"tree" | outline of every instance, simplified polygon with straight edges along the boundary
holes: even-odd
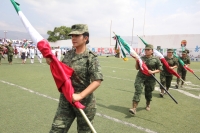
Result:
[[[56,42],[58,40],[65,40],[70,39],[70,36],[67,35],[70,33],[71,29],[70,27],[62,26],[58,27],[56,27],[55,26],[54,31],[47,31],[47,33],[49,36],[47,40],[50,42]]]

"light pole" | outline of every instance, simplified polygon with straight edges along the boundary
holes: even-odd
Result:
[[[4,31],[5,41],[6,43],[6,35],[7,31]]]

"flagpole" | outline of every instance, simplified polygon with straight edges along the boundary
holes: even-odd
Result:
[[[110,47],[111,45],[111,29],[112,25],[112,21],[111,19],[110,30]]]
[[[176,104],[178,104],[178,103],[175,99],[165,88],[156,78],[153,74],[151,74],[157,82],[162,88],[163,89],[164,89],[167,94],[171,97]]]
[[[132,34],[132,47],[133,45],[133,36],[134,24],[134,19],[133,17],[133,21]]]
[[[79,110],[84,118],[88,124],[93,133],[97,133],[95,129],[94,128],[86,115],[82,109],[79,109]]]
[[[193,74],[200,80],[200,79],[194,72]]]
[[[145,24],[145,20],[146,8],[146,0],[145,1],[145,7],[144,18],[143,31],[143,38],[144,36],[144,30]]]
[[[186,83],[186,85],[188,85],[182,78],[178,78],[184,83]]]

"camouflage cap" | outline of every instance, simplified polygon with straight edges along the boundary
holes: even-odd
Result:
[[[188,53],[186,54],[189,54],[190,51],[187,49],[184,50]]]
[[[70,36],[73,34],[79,34],[77,35],[82,34],[84,34],[82,33],[88,32],[89,34],[88,27],[86,24],[74,24],[76,25],[72,25],[71,30],[71,32],[67,35]]]
[[[145,47],[145,49],[153,49],[153,45],[149,44],[148,43]]]
[[[182,51],[182,54],[187,54],[187,51]]]
[[[167,52],[173,52],[173,49],[167,49]]]

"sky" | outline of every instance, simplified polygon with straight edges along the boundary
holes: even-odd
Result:
[[[41,34],[46,34],[48,30],[53,31],[54,27],[66,26],[70,27],[74,24],[87,24],[89,28],[90,36],[99,37],[109,37],[110,35],[114,36],[113,32],[121,36],[132,36],[132,32],[134,36],[139,35],[155,35],[178,34],[200,34],[200,0],[86,0],[20,0],[16,0],[16,2],[20,3],[20,9],[28,19],[35,29]],[[10,31],[15,31],[26,32],[26,30],[18,16],[13,6],[9,0],[1,0],[0,7],[0,30],[4,30],[8,31],[8,36]],[[0,33],[0,36],[4,36],[4,33]]]

